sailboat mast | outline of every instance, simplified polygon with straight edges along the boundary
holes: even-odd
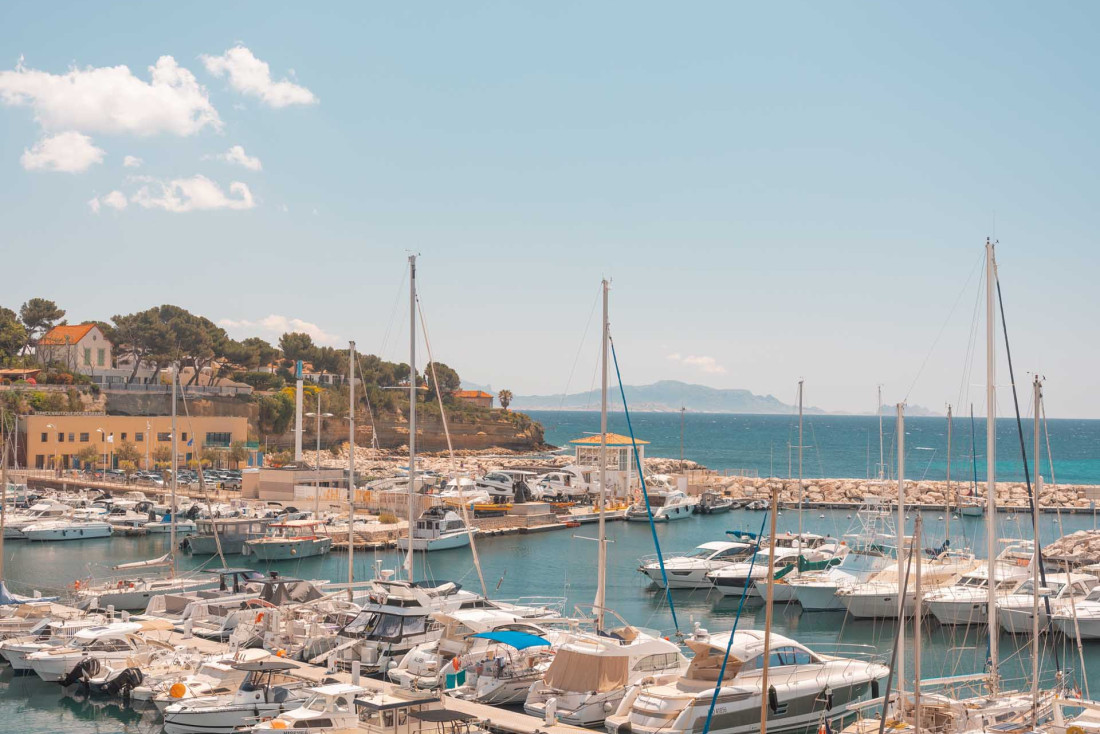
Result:
[[[414,579],[414,554],[412,538],[412,531],[415,521],[416,469],[416,403],[417,399],[416,366],[416,255],[409,255],[410,277],[410,324],[409,399],[410,403],[409,424],[409,467],[408,514],[409,547],[406,559],[406,568],[407,578],[411,583]]]
[[[801,554],[803,541],[803,453],[803,386],[804,380],[800,379],[798,385],[799,434],[798,463],[798,533],[799,537],[798,542],[799,553]]]
[[[877,411],[878,415],[879,441],[879,445],[880,453],[877,473],[879,481],[883,481],[885,472],[884,455],[883,421],[882,402],[882,393],[881,384],[878,387],[878,407]]]
[[[898,654],[897,658],[898,684],[898,707],[899,719],[903,706],[905,670],[905,613],[907,589],[905,573],[905,492],[904,486],[905,468],[905,443],[904,404],[899,402],[896,406],[897,422],[897,485],[898,491],[897,514],[897,580],[899,592],[898,625]]]
[[[995,298],[996,280],[993,244],[987,239],[986,246],[987,366],[986,392],[987,412],[986,428],[987,498],[987,542],[988,592],[987,596],[990,664],[989,691],[991,695],[996,694],[998,673],[998,644],[999,630],[997,622],[995,571],[996,545],[996,483],[995,476],[996,422],[995,363]]]
[[[773,489],[770,504],[770,523],[767,576],[765,603],[765,622],[762,659],[761,691],[760,734],[766,734],[767,730],[769,699],[769,679],[770,647],[774,608],[776,521],[778,510],[778,501],[779,493],[778,489]]]
[[[1037,730],[1038,717],[1039,679],[1039,606],[1042,556],[1041,551],[1038,514],[1040,509],[1039,504],[1042,486],[1042,479],[1039,470],[1041,464],[1040,447],[1040,420],[1041,386],[1040,378],[1036,374],[1033,384],[1034,427],[1033,434],[1033,460],[1035,483],[1032,517],[1034,548],[1032,571],[1033,602],[1032,607],[1032,670],[1031,685],[1032,707],[1032,728]]]
[[[945,494],[947,507],[945,509],[945,539],[950,541],[950,523],[952,507],[954,503],[954,498],[952,494],[951,475],[952,431],[953,424],[952,411],[952,406],[948,403],[947,410],[947,441],[946,490]]]
[[[4,542],[3,538],[5,527],[7,511],[8,465],[8,437],[6,429],[6,411],[0,407],[0,582],[4,577]]]
[[[922,514],[918,512],[915,519],[914,538],[911,551],[915,557],[915,594],[916,602],[914,615],[913,642],[915,674],[913,690],[914,702],[914,722],[917,732],[920,732],[922,714],[921,705],[922,653],[922,586]],[[904,620],[899,618],[899,626],[904,626]]]
[[[356,345],[354,341],[349,341],[349,452],[348,475],[348,557],[347,572],[348,594],[349,601],[353,601],[354,565],[354,539],[355,459],[355,363]]]
[[[595,599],[597,630],[603,630],[605,613],[607,572],[606,529],[605,521],[607,449],[608,363],[609,326],[608,321],[608,299],[609,283],[605,278],[602,282],[602,331],[601,354],[601,406],[599,466],[598,562],[597,575],[597,591]]]
[[[171,366],[172,374],[171,407],[172,465],[172,475],[170,489],[170,501],[169,506],[171,515],[170,534],[171,574],[175,578],[177,569],[176,548],[177,544],[176,533],[177,498],[178,450],[177,417],[177,394],[178,372],[177,364]]]

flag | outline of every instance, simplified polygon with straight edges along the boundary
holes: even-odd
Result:
[[[193,445],[193,440],[194,442],[193,436],[192,438],[188,440],[186,445],[190,447],[191,446]]]
[[[107,442],[109,443],[113,443],[114,439],[113,434],[109,434],[107,437]]]

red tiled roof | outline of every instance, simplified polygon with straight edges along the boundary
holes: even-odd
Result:
[[[87,335],[92,328],[95,328],[96,324],[92,323],[86,323],[78,325],[67,325],[57,326],[52,329],[39,340],[39,345],[46,346],[63,346],[67,344],[76,344]]]
[[[451,393],[453,397],[460,398],[493,398],[493,394],[478,390],[458,390]]]

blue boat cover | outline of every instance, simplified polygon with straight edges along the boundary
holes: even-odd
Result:
[[[501,630],[475,634],[473,637],[491,640],[505,644],[519,650],[525,649],[538,646],[549,646],[551,642],[540,636],[518,631],[510,630]]]
[[[51,597],[28,597],[15,594],[8,589],[5,582],[0,581],[0,606],[15,605],[31,602],[39,602],[56,601],[60,597],[55,596]]]

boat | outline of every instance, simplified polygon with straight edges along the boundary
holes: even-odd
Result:
[[[195,521],[197,532],[181,541],[181,548],[193,555],[216,555],[218,551],[218,543],[220,542],[222,555],[241,554],[247,541],[262,538],[267,535],[267,528],[275,519],[266,517],[222,517],[220,518],[200,518]]]
[[[694,514],[697,501],[681,490],[676,489],[647,490],[648,500],[648,507],[644,498],[629,507],[626,512],[626,521],[632,521],[649,522],[651,511],[653,522],[666,522],[686,518]]]
[[[1100,587],[1093,589],[1085,599],[1079,601],[1073,600],[1063,607],[1052,611],[1050,623],[1053,629],[1070,639],[1093,640],[1100,639]]]
[[[760,712],[763,695],[761,675],[765,654],[763,632],[754,630],[729,633],[711,635],[700,629],[686,644],[695,654],[683,675],[660,676],[630,689],[604,724],[609,734],[690,734],[704,729],[718,688],[717,704],[708,722],[712,734],[751,734],[760,730]],[[799,732],[816,730],[824,721],[839,722],[851,717],[854,705],[879,696],[879,681],[887,676],[890,668],[873,659],[859,659],[818,654],[794,640],[772,632],[769,645],[768,696],[774,703],[768,715],[768,732]]]
[[[1051,573],[1046,575],[1046,586],[1040,588],[1040,597],[1049,598],[1051,617],[1062,612],[1072,617],[1073,612],[1072,606],[1085,601],[1100,582],[1096,576],[1082,573]],[[1031,634],[1033,630],[1034,591],[1035,587],[1031,578],[1012,593],[997,600],[997,616],[1002,630],[1012,634]],[[1046,630],[1050,622],[1047,612],[1046,604],[1038,604],[1039,629]]]
[[[233,653],[204,660],[191,672],[181,670],[157,680],[145,680],[131,691],[132,700],[150,702],[162,713],[170,704],[193,698],[231,693],[238,687],[247,673],[234,667],[235,663],[254,662],[273,658],[272,654],[262,649],[242,649]]]
[[[167,534],[171,533],[172,515],[167,513],[159,520],[144,522],[141,526],[150,534]],[[190,535],[197,532],[197,523],[193,520],[177,517],[175,522],[176,526],[175,531],[177,535]]]
[[[547,646],[552,644],[547,637],[514,630],[495,630],[475,635],[490,643],[477,655],[467,655],[461,667],[455,674],[456,686],[448,691],[450,696],[485,704],[501,706],[523,704],[532,684],[544,676],[554,658],[554,651]]]
[[[715,491],[705,491],[701,496],[697,508],[701,514],[716,514],[728,512],[733,508],[734,504],[733,498],[727,497],[720,493]]]
[[[169,645],[148,639],[142,634],[154,630],[171,630],[170,624],[155,622],[119,622],[105,625],[89,627],[76,632],[66,644],[29,654],[26,659],[28,664],[44,682],[61,682],[66,685],[77,681],[82,674],[93,674],[101,663],[112,661],[144,660],[155,650],[172,649]]]
[[[477,532],[476,528],[468,527],[461,517],[452,510],[437,506],[427,509],[417,520],[410,534],[411,538],[398,538],[397,543],[399,549],[406,551],[410,549],[417,551],[439,551],[469,546],[471,535]]]
[[[23,527],[23,532],[27,540],[43,542],[48,541],[81,540],[109,537],[113,534],[113,528],[108,522],[100,520],[80,520],[75,518],[69,519],[47,520]]]
[[[545,719],[552,717],[561,723],[582,727],[597,727],[602,725],[608,713],[615,710],[630,686],[640,683],[643,679],[682,673],[688,665],[677,645],[656,634],[645,632],[623,622],[622,626],[597,633],[575,633],[555,648],[554,658],[543,677],[532,684],[524,701],[524,710],[530,715]]]
[[[358,724],[351,732],[361,734],[485,734],[491,722],[486,722],[484,728],[476,724],[477,716],[456,710],[444,708],[440,697],[419,691],[392,688],[388,690],[375,690],[367,696],[356,698],[354,704],[358,717]]]
[[[573,465],[569,465],[540,475],[531,489],[534,497],[540,500],[558,500],[563,501],[576,500],[588,497],[599,492],[599,481],[592,476],[594,469]]]
[[[528,489],[535,483],[538,476],[535,472],[517,470],[511,470],[499,469],[487,473],[476,481],[477,488],[487,493],[494,502],[512,502],[515,496],[515,487],[522,482]]]
[[[13,514],[6,518],[3,536],[5,540],[27,539],[23,531],[28,526],[47,521],[64,519],[72,516],[73,508],[61,502],[46,499],[35,503],[25,513]]]
[[[331,550],[333,539],[330,535],[317,532],[324,526],[322,522],[315,520],[294,520],[268,525],[269,534],[262,538],[244,541],[243,555],[254,555],[257,559],[271,561],[298,559],[327,554]]]
[[[707,573],[706,577],[723,596],[740,596],[748,591],[756,581],[766,580],[768,576],[769,560],[769,551],[765,549],[756,550],[755,558],[748,557],[736,563],[726,565]],[[800,555],[799,550],[795,548],[776,546],[773,564],[777,572],[785,568],[794,568]]]
[[[13,671],[32,671],[31,665],[26,661],[29,655],[51,648],[67,644],[78,631],[107,624],[109,619],[103,615],[94,614],[75,618],[58,618],[49,620],[26,636],[8,638],[0,643],[0,654],[11,666]]]
[[[157,576],[135,575],[131,576],[109,578],[98,582],[94,581],[79,582],[75,594],[78,607],[84,609],[106,609],[110,607],[120,611],[138,611],[146,609],[152,598],[164,594],[217,588],[219,581],[215,576]],[[113,570],[139,573],[145,571],[172,566],[171,551],[160,558],[116,565]]]
[[[295,734],[307,734],[320,732],[357,730],[359,722],[358,713],[354,705],[356,697],[367,692],[364,687],[343,683],[334,683],[327,685],[305,689],[309,697],[296,708],[284,712],[275,717],[258,723],[251,727],[251,731],[257,734],[264,732],[291,732]]]
[[[308,695],[304,680],[292,676],[290,672],[299,667],[295,663],[283,660],[265,660],[233,664],[234,668],[246,674],[236,690],[230,693],[181,699],[165,707],[163,714],[165,734],[192,734],[197,731],[212,734],[232,734],[241,726],[252,723],[261,718],[273,717],[297,707]]]
[[[983,565],[964,574],[951,585],[935,589],[925,594],[923,602],[926,609],[941,625],[955,625],[984,624],[988,622],[990,587],[990,567],[993,573],[992,588],[995,597],[1005,597],[1016,592],[1032,575],[1031,565],[1034,555],[1034,543],[1030,541],[1001,541],[1008,546],[996,558],[993,564]]]
[[[875,574],[868,580],[836,591],[836,595],[842,602],[849,614],[856,618],[897,618],[899,611],[899,590],[901,579],[896,568],[887,568]],[[973,554],[969,552],[949,550],[941,553],[933,559],[922,562],[922,587],[931,589],[951,585],[962,575],[975,568],[976,564]],[[917,604],[914,579],[911,578],[906,590],[904,613],[906,617],[914,615]]]
[[[754,552],[755,544],[742,541],[712,541],[699,545],[692,553],[670,554],[664,558],[664,569],[669,588],[681,588],[692,589],[713,587],[713,581],[707,577],[708,573],[732,564],[747,560]],[[648,556],[640,560],[639,571],[643,573],[653,582],[662,587],[664,583],[660,563],[656,556]]]

